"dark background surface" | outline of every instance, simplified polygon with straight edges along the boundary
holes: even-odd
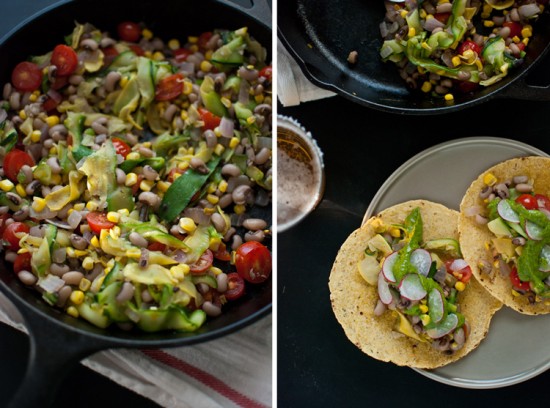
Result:
[[[457,407],[524,406],[547,406],[548,400],[547,385],[550,381],[549,371],[527,381],[511,386],[488,390],[457,388],[430,379],[410,369],[378,361],[364,354],[348,340],[333,314],[330,303],[328,283],[330,271],[338,250],[349,234],[359,226],[370,202],[385,180],[403,163],[428,147],[453,139],[476,136],[493,136],[518,140],[550,153],[550,103],[533,101],[493,100],[476,107],[442,115],[422,116],[403,116],[366,108],[339,96],[285,108],[279,104],[278,113],[296,118],[313,136],[324,153],[326,182],[324,198],[315,211],[295,227],[278,235],[278,372],[278,403],[280,407],[363,407],[367,406],[402,407],[434,406]],[[530,75],[528,82],[543,86],[550,85],[550,58],[546,58]]]
[[[127,406],[149,408],[160,407],[156,403],[140,396],[82,365],[75,367],[68,367],[68,373],[59,390],[52,406],[57,407],[102,407]],[[0,323],[0,407],[5,406],[22,380],[28,358],[29,344],[27,335],[6,325]],[[54,0],[20,0],[14,1],[0,0],[2,11],[0,15],[0,38],[8,33],[23,21],[48,6],[59,2]],[[247,7],[251,4],[249,0],[231,0],[236,3]],[[182,16],[182,31],[185,27],[184,21],[191,16]],[[104,10],[108,13],[114,11]]]

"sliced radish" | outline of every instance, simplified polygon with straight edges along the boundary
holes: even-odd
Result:
[[[382,273],[380,273],[378,279],[378,292],[380,300],[386,305],[388,305],[392,302],[393,298],[393,297],[390,290],[389,284],[385,279]]]
[[[444,304],[443,297],[440,291],[434,288],[428,293],[428,303],[430,320],[435,323],[439,323],[442,319],[444,314]]]
[[[401,296],[409,300],[414,301],[423,299],[427,293],[422,284],[419,275],[415,274],[406,274],[399,285],[399,289]]]
[[[386,280],[389,282],[395,283],[396,281],[393,271],[393,267],[396,261],[398,256],[398,252],[396,251],[391,254],[385,258],[383,262],[382,269],[383,274]]]
[[[454,272],[455,271],[459,271],[469,266],[467,262],[463,259],[456,259],[450,264],[449,269]]]
[[[411,253],[410,262],[416,269],[418,273],[424,276],[427,276],[430,270],[431,265],[432,261],[430,254],[427,250],[418,248]]]
[[[527,220],[525,224],[525,230],[527,234],[530,239],[538,241],[543,239],[544,234],[544,230],[538,225],[528,220]]]
[[[546,245],[542,248],[541,253],[539,266],[539,270],[545,272],[550,272],[550,246]]]
[[[436,339],[440,338],[448,334],[454,330],[458,324],[458,318],[456,314],[449,314],[443,321],[438,324],[435,328],[429,329],[426,332],[430,338]]]
[[[514,211],[508,201],[503,199],[499,202],[497,206],[497,210],[500,216],[500,217],[509,222],[515,223],[519,223],[521,221],[520,220],[519,216],[515,210]]]

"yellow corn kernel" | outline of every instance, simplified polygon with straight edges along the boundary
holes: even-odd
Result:
[[[452,57],[451,61],[453,65],[454,67],[455,65],[455,67],[460,65],[461,64],[461,60],[459,56],[455,56],[453,57]]]
[[[73,209],[77,211],[81,211],[84,210],[85,206],[85,204],[83,203],[76,203],[75,205],[74,203]]]
[[[196,225],[192,218],[186,217],[184,217],[179,220],[179,226],[185,231],[191,233],[195,231],[196,227]]]
[[[226,97],[222,97],[220,101],[226,108],[230,108],[232,105],[232,103],[230,99]]]
[[[72,306],[69,306],[66,311],[69,315],[75,318],[77,318],[79,317],[79,313],[76,307]]]
[[[10,180],[9,179],[5,179],[1,181],[0,182],[0,187],[3,191],[7,192],[11,191],[14,187],[14,183]]]
[[[168,48],[172,50],[176,50],[180,48],[180,43],[178,39],[172,39],[168,41]]]
[[[240,141],[237,137],[232,137],[229,143],[229,147],[232,149],[236,148],[239,145]]]
[[[153,53],[152,58],[153,60],[158,61],[163,61],[165,58],[164,54],[162,52],[158,51],[157,51]]]
[[[258,103],[258,104],[263,102],[265,98],[266,97],[262,94],[257,94],[259,95],[255,95],[254,100],[255,98],[256,103]]]
[[[27,248],[21,248],[16,252],[19,254],[28,253],[29,251],[29,249]]]
[[[513,289],[512,288],[511,292],[514,297],[517,297],[521,296],[520,293]]]
[[[117,211],[120,216],[129,216],[130,212],[127,208],[123,208],[118,210]]]
[[[27,119],[27,115],[25,111],[23,109],[19,111],[19,117],[24,120]]]
[[[478,70],[482,71],[483,70],[483,66],[482,61],[478,58],[477,60],[476,58],[475,64],[478,69]]]
[[[183,162],[178,163],[178,168],[181,170],[187,170],[185,169],[189,168],[189,162],[185,161],[181,161]],[[180,173],[175,173],[174,176],[177,174],[179,174]]]
[[[186,264],[179,264],[170,268],[170,272],[174,278],[180,281],[184,281],[185,275],[189,274],[190,270],[189,266]]]
[[[29,101],[32,102],[36,102],[38,98],[38,97],[39,96],[34,93],[32,93],[29,97]]]
[[[188,42],[192,44],[196,44],[198,41],[198,37],[196,36],[188,36]]]
[[[119,82],[119,84],[123,89],[126,86],[129,80],[127,76],[122,76],[122,77]]]
[[[159,181],[157,184],[157,188],[159,192],[166,192],[172,183],[164,181]]]
[[[494,26],[494,22],[490,20],[484,20],[483,23],[484,26],[489,28]]]
[[[220,192],[225,193],[227,190],[228,184],[226,180],[221,180],[218,185],[218,187],[217,187]]]
[[[217,236],[215,237],[211,237],[209,243],[209,249],[211,249],[213,251],[217,251],[221,242],[221,237]]]
[[[430,92],[432,88],[432,84],[428,81],[426,81],[422,84],[421,89],[421,91],[425,93],[426,93]]]
[[[198,45],[194,44],[192,44],[192,45],[188,47],[191,52],[194,53],[198,51],[199,49]]]
[[[205,207],[203,210],[203,212],[207,215],[211,215],[216,212],[216,209],[213,207]]]
[[[76,257],[80,257],[88,255],[88,252],[85,250],[74,250],[74,256]]]
[[[147,58],[152,58],[152,52],[148,50],[147,49],[144,53],[144,56]]]
[[[217,137],[221,137],[221,132],[219,128],[220,127],[215,127],[213,131],[214,131],[214,133]]]
[[[204,61],[201,61],[200,66],[201,71],[205,72],[209,72],[212,70],[213,64],[206,60],[202,60]]]
[[[71,293],[70,297],[70,301],[74,304],[79,305],[83,303],[84,299],[84,293],[80,290],[75,290]]]
[[[400,11],[400,14],[402,18],[405,18],[406,17],[408,13],[407,10],[404,9]]]
[[[50,185],[58,185],[62,183],[62,178],[61,174],[52,174],[50,178]]]
[[[26,197],[27,195],[25,189],[21,184],[17,184],[15,188],[16,188],[16,191],[20,197]]]
[[[522,37],[527,38],[531,37],[533,33],[532,28],[530,25],[527,25],[522,28],[521,33]]]
[[[428,306],[422,304],[420,305],[419,306],[420,311],[424,314],[428,313],[429,308],[428,307]]]
[[[234,206],[234,212],[239,215],[244,213],[246,210],[246,206],[242,204],[238,204]]]
[[[97,236],[94,235],[91,239],[90,241],[91,245],[97,248],[101,247],[100,246],[99,240]]]
[[[57,155],[57,148],[56,146],[52,146],[49,151],[49,154],[52,155]]]
[[[120,236],[121,232],[120,227],[116,226],[115,226],[110,229],[109,230],[109,235],[114,239],[118,239]]]
[[[59,124],[60,120],[59,116],[55,115],[51,115],[46,118],[46,124],[50,127],[52,127],[58,124]]]
[[[193,89],[193,85],[192,82],[188,80],[184,80],[183,83],[183,94],[185,95],[190,95]]]
[[[453,94],[449,93],[445,94],[444,97],[445,101],[453,101],[454,99],[454,98]]]
[[[86,209],[90,211],[94,211],[97,210],[98,206],[97,202],[93,201],[88,201],[86,204]]]
[[[109,211],[107,214],[107,219],[112,222],[117,223],[120,221],[121,214],[115,211]]]
[[[152,39],[153,38],[153,34],[151,30],[146,28],[144,28],[141,33],[143,37],[144,38],[148,40]]]
[[[424,326],[429,324],[431,321],[430,316],[426,314],[422,314],[424,315],[420,315],[420,319],[422,323]]]
[[[376,218],[372,221],[371,225],[375,232],[377,233],[381,233],[386,231],[386,227],[380,218]]]
[[[125,159],[128,160],[139,160],[141,157],[139,153],[137,152],[132,152],[128,153]]]
[[[419,16],[423,19],[427,19],[428,13],[422,8],[420,8]]]
[[[409,27],[408,36],[410,37],[414,37],[416,35],[416,31],[414,27]]]
[[[219,197],[214,194],[208,194],[206,198],[208,202],[214,205],[216,205],[219,201]]]
[[[395,227],[391,227],[389,230],[390,235],[395,238],[396,238],[401,236],[401,230],[399,228]]]
[[[248,124],[252,124],[256,122],[256,117],[252,115],[253,116],[249,116],[246,120]]]
[[[126,175],[125,184],[125,186],[132,186],[136,184],[138,179],[137,174],[136,174],[132,172]]]
[[[33,143],[37,143],[40,142],[41,136],[42,134],[40,130],[33,130],[31,133],[31,134],[30,138]]]
[[[34,196],[33,199],[32,207],[36,212],[40,212],[44,210],[46,206],[46,200],[43,198],[38,197]]]
[[[214,149],[214,153],[219,156],[223,155],[222,154],[225,150],[225,146],[221,145],[223,144],[218,143],[215,147]]]
[[[432,49],[426,41],[425,41],[421,43],[421,47],[426,50],[431,51]]]
[[[465,283],[461,281],[457,281],[455,284],[455,289],[460,292],[464,291],[464,290],[466,287]]]
[[[143,191],[147,192],[151,191],[155,184],[155,181],[153,180],[142,180],[140,184],[140,189]]]
[[[497,182],[497,178],[491,173],[487,173],[483,176],[483,180],[484,184],[489,185],[487,186],[492,186]]]
[[[219,275],[223,272],[220,268],[213,266],[212,266],[208,269],[217,276],[218,275]]]
[[[144,142],[143,141],[142,146],[148,148],[152,148],[152,142],[148,141]]]
[[[91,286],[91,282],[90,280],[86,278],[82,278],[79,284],[79,288],[80,290],[85,292],[89,290]]]
[[[87,270],[92,270],[94,267],[94,262],[92,258],[88,256],[83,259],[82,264],[83,268]]]
[[[529,42],[529,38],[524,38],[522,41],[523,45],[524,43],[526,47],[527,46]]]
[[[512,41],[517,44],[520,42],[521,42],[521,40],[518,36],[514,36],[513,38],[512,36]]]
[[[204,55],[205,59],[209,61],[211,60],[213,54],[213,50],[207,50]]]
[[[126,251],[126,256],[132,258],[140,258],[141,256],[141,250],[138,248],[131,248]]]

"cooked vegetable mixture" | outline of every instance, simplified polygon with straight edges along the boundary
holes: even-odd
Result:
[[[465,290],[472,275],[471,267],[462,259],[459,244],[455,239],[446,238],[423,241],[423,223],[418,207],[410,212],[402,225],[386,225],[381,220],[375,228],[378,233],[367,243],[364,257],[358,264],[360,274],[369,284],[377,286],[379,298],[373,314],[379,316],[392,310],[398,317],[395,330],[420,342],[430,342],[435,349],[450,354],[462,348],[468,335],[468,325],[460,311],[457,294]]]
[[[249,284],[261,284],[271,276],[270,237],[272,172],[271,168],[272,128],[271,66],[266,61],[266,50],[245,27],[232,31],[219,29],[165,42],[141,23],[122,22],[115,33],[102,32],[91,24],[78,24],[63,42],[48,52],[17,64],[0,102],[0,233],[6,258],[21,281],[39,291],[45,301],[75,317],[82,317],[102,329],[115,324],[123,329],[196,331],[209,316],[218,316],[227,302],[242,297]]]
[[[526,48],[533,34],[533,24],[543,11],[548,0],[524,0],[520,1],[508,0],[408,0],[401,3],[385,2],[386,12],[384,20],[380,26],[381,34],[384,41],[380,51],[381,57],[385,62],[390,61],[396,64],[402,77],[411,89],[417,89],[431,96],[443,98],[448,101],[454,100],[453,92],[468,93],[482,87],[489,86],[501,80],[512,70],[523,63]]]

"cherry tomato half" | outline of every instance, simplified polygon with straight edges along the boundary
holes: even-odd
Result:
[[[180,48],[173,51],[175,61],[179,63],[182,62],[186,61],[187,59],[192,53],[189,49],[185,48]]]
[[[11,80],[13,85],[19,90],[25,92],[31,92],[37,90],[41,86],[43,75],[42,70],[38,66],[38,65],[28,61],[24,61],[16,65],[12,73]]]
[[[209,40],[210,40],[213,35],[213,33],[211,32],[203,32],[199,37],[197,43],[200,48],[205,49]]]
[[[550,211],[550,198],[547,197],[547,196],[540,194],[535,194],[535,198],[537,201],[538,208],[543,208],[549,211]]]
[[[222,243],[219,244],[218,248],[214,253],[214,258],[221,261],[230,261],[231,259],[231,254],[227,249],[227,248],[226,244],[222,242]]]
[[[435,18],[442,23],[446,24],[451,14],[450,12],[445,12],[443,13],[436,13],[434,14],[434,18]]]
[[[147,247],[148,250],[151,251],[158,251],[162,252],[168,247],[164,244],[159,242],[151,242]]]
[[[103,49],[102,49],[104,56],[104,64],[105,66],[109,66],[112,62],[119,54],[119,53],[114,46],[110,46]]]
[[[213,261],[213,252],[209,249],[207,249],[195,263],[189,265],[191,274],[202,274],[212,265]]]
[[[273,66],[269,65],[264,67],[260,70],[259,75],[260,77],[264,77],[267,81],[271,82],[272,78],[272,67]]]
[[[129,21],[125,21],[120,23],[117,27],[117,31],[120,39],[124,41],[131,42],[136,42],[140,39],[141,35],[141,29],[138,23]]]
[[[526,290],[524,291],[530,290],[530,286],[529,282],[525,282],[521,281],[518,275],[517,269],[515,267],[511,269],[510,278],[513,287],[522,290]]]
[[[219,126],[221,119],[220,117],[215,115],[206,109],[204,108],[199,108],[198,111],[201,119],[204,123],[203,129],[212,130]]]
[[[114,147],[117,154],[120,154],[124,159],[131,151],[131,147],[123,140],[119,138],[115,137],[111,138]]]
[[[56,75],[61,76],[66,76],[72,74],[76,69],[78,65],[78,58],[76,53],[73,48],[67,45],[63,44],[58,44],[54,49],[51,58],[51,63],[57,67]]]
[[[114,228],[115,224],[107,219],[106,213],[95,211],[89,212],[86,216],[87,221],[92,231],[97,234],[100,234],[102,229],[109,229]]]
[[[244,243],[237,248],[235,259],[235,265],[240,276],[247,281],[253,283],[260,283],[266,281],[270,276],[272,268],[272,258],[269,249],[261,243],[254,241],[250,241]]]
[[[130,50],[132,50],[135,54],[139,56],[144,56],[145,54],[145,50],[144,52],[143,48],[138,45],[134,44],[130,44],[129,46]]]
[[[245,291],[245,283],[242,277],[237,273],[233,272],[227,274],[228,282],[228,290],[224,293],[225,297],[229,300],[233,300],[237,299],[243,295]]]
[[[517,197],[515,201],[520,204],[523,205],[526,209],[530,210],[538,208],[538,204],[537,200],[534,195],[528,194],[521,194],[521,195]]]
[[[176,73],[162,79],[158,82],[156,92],[155,99],[160,101],[164,101],[173,99],[179,96],[183,91],[183,81],[184,77],[182,73]]]
[[[521,24],[517,22],[511,21],[507,22],[504,22],[502,27],[506,27],[510,29],[510,33],[509,38],[512,38],[516,36],[520,38],[522,37],[521,34],[522,28],[523,28]]]
[[[16,256],[13,266],[13,271],[17,274],[23,270],[30,271],[31,271],[31,262],[32,254],[28,252],[20,254]]]
[[[467,41],[463,41],[459,46],[457,51],[459,55],[463,55],[465,51],[470,50],[474,51],[477,55],[481,55],[482,50],[480,46],[476,43],[475,42],[470,40],[465,40]]]
[[[20,238],[15,235],[21,233],[27,233],[30,231],[30,227],[24,223],[15,221],[7,226],[4,231],[2,235],[3,240],[8,243],[7,247],[12,250],[17,250],[20,248],[19,244]]]
[[[3,166],[5,176],[9,178],[12,182],[17,183],[17,176],[22,166],[25,165],[34,166],[35,164],[34,160],[29,154],[24,151],[17,149],[13,149],[7,153],[4,159]]]

